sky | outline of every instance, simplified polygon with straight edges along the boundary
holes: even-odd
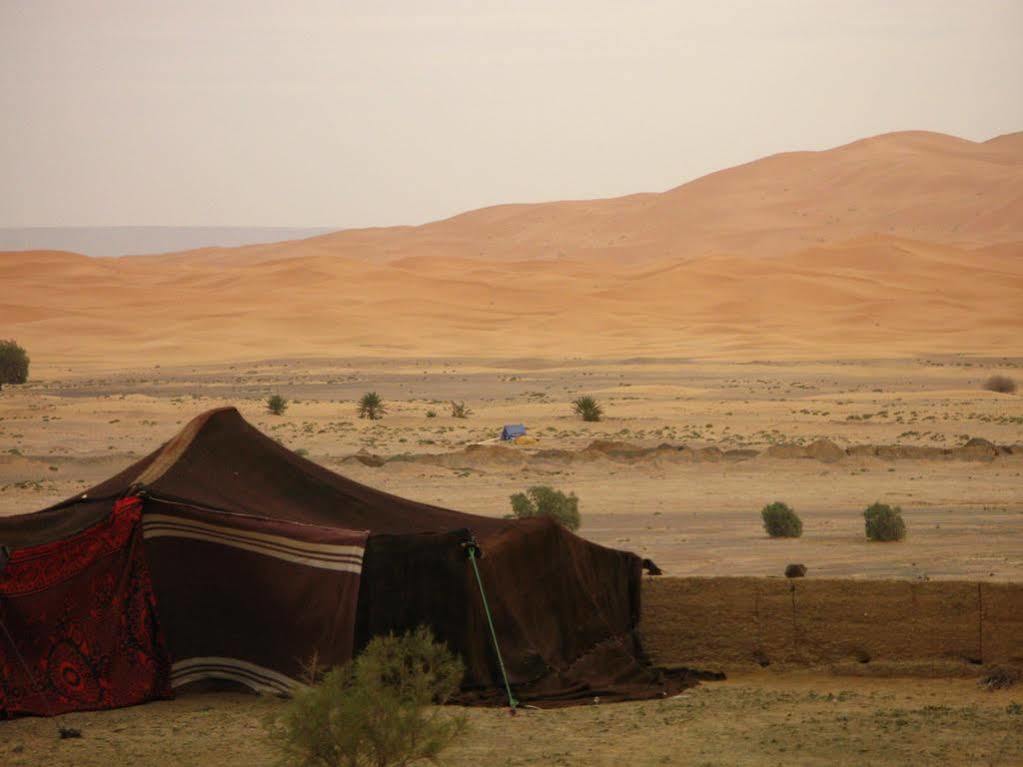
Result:
[[[1023,129],[1023,2],[1019,0],[651,0],[393,1],[133,0],[0,0],[0,227],[157,225],[204,226],[352,227],[419,223],[498,203],[605,197],[668,189],[700,175],[780,151],[826,148],[891,130],[924,129],[980,140]]]

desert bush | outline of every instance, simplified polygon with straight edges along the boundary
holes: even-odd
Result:
[[[906,526],[901,514],[900,506],[892,507],[886,504],[876,502],[864,511],[866,535],[869,540],[876,541],[895,541],[902,540],[906,533]]]
[[[1017,388],[1016,382],[1010,377],[1003,375],[992,375],[984,383],[983,388],[990,391],[1000,393],[1006,393],[1011,394],[1016,392]]]
[[[802,533],[802,521],[793,509],[783,502],[774,502],[763,507],[761,513],[764,529],[770,537],[778,537],[799,538]]]
[[[24,384],[27,380],[30,360],[26,350],[13,340],[0,340],[0,390],[4,384]]]
[[[269,736],[285,758],[281,762],[289,767],[402,767],[423,761],[437,763],[440,754],[468,731],[466,717],[433,705],[446,702],[459,688],[464,671],[462,664],[444,645],[435,642],[429,629],[422,627],[404,636],[375,637],[355,661],[329,671],[315,684],[298,692],[269,723]]]
[[[375,391],[371,391],[364,394],[359,401],[358,412],[359,417],[374,420],[380,419],[386,412],[386,407],[381,398]]]
[[[549,486],[532,486],[524,493],[517,493],[510,496],[513,513],[511,517],[522,519],[539,516],[549,516],[570,530],[577,530],[582,522],[578,508],[578,497],[573,493],[565,494]]]
[[[266,404],[268,412],[275,415],[282,415],[286,410],[288,406],[287,400],[282,396],[278,394],[274,394],[268,398]]]
[[[592,396],[582,396],[573,401],[573,409],[576,414],[582,417],[583,420],[593,422],[600,421],[603,415],[603,410],[597,401]]]
[[[437,412],[433,410],[430,410],[426,411],[426,418],[436,418],[437,416]]]
[[[457,402],[451,401],[451,417],[464,419],[472,414],[472,410],[466,406],[465,402]]]

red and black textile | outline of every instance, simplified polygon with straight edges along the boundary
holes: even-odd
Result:
[[[169,663],[157,619],[154,594],[142,544],[140,499],[132,497],[116,502],[104,520],[68,538],[13,551],[0,579],[0,718],[23,714],[53,715],[69,711],[112,708],[170,696]]]

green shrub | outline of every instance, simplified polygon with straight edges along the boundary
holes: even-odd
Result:
[[[764,528],[770,537],[778,537],[799,538],[802,533],[802,521],[793,509],[783,502],[774,502],[763,507],[761,514]]]
[[[877,502],[867,508],[864,512],[866,535],[869,540],[878,541],[895,541],[902,540],[906,533],[906,526],[901,514],[901,510],[898,506],[894,507]]]
[[[581,523],[577,497],[573,492],[567,495],[549,486],[532,486],[524,493],[516,493],[509,497],[513,511],[512,517],[521,519],[539,516],[549,516],[570,530],[577,530]]]
[[[380,396],[375,391],[371,391],[364,394],[359,401],[358,414],[360,418],[367,418],[371,420],[376,420],[381,418],[386,412],[386,408]]]
[[[459,688],[464,671],[461,662],[443,645],[435,642],[429,629],[422,627],[402,637],[391,636],[374,638],[354,662],[330,670],[319,682],[299,692],[269,724],[270,738],[284,756],[282,763],[291,767],[403,767],[423,760],[436,763],[441,753],[467,732],[467,718],[434,705],[446,702]]]
[[[426,411],[426,418],[436,418],[437,416],[437,412],[433,410],[430,410]]]
[[[1017,386],[1013,379],[1004,375],[993,375],[984,382],[983,388],[992,392],[1012,394],[1016,392]]]
[[[0,390],[4,384],[24,384],[27,380],[30,360],[26,350],[13,340],[0,340]]]
[[[284,413],[288,406],[287,400],[282,396],[278,394],[275,394],[268,398],[266,405],[269,413],[276,415],[281,415]]]
[[[576,414],[582,417],[584,421],[596,422],[601,420],[603,415],[603,410],[597,401],[592,396],[582,396],[573,401],[573,409]]]

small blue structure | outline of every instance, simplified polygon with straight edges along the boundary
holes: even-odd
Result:
[[[501,439],[506,441],[515,439],[526,434],[526,427],[522,424],[510,424],[504,426],[501,433]]]

